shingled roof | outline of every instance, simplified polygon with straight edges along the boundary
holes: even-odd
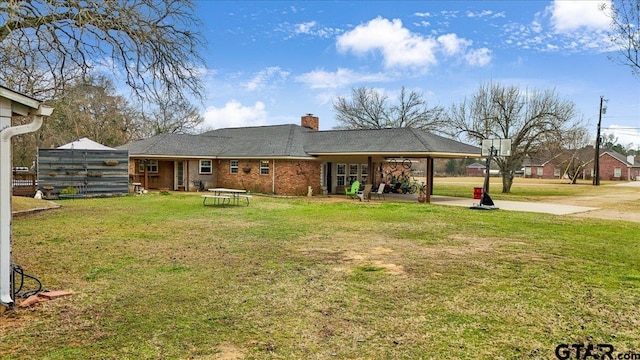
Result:
[[[341,130],[310,132],[305,133],[305,141],[304,148],[307,153],[314,155],[345,154],[368,154],[375,155],[402,154],[408,156],[419,156],[436,155],[445,157],[460,156],[480,156],[480,148],[466,144],[421,130],[410,128],[395,128],[389,129]]]
[[[420,130],[408,128],[366,130],[345,130],[315,131],[296,125],[282,125],[219,129],[210,131],[200,135],[166,134],[156,136],[124,145],[118,148],[127,150],[133,156],[182,157],[251,158],[311,158],[321,155],[387,155],[455,157],[460,156],[479,156],[481,148],[465,144]]]

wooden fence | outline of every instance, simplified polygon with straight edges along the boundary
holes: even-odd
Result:
[[[38,149],[38,186],[45,194],[54,197],[78,197],[109,196],[129,193],[129,162],[128,150],[94,150],[72,149]]]

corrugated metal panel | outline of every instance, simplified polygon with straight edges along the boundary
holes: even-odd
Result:
[[[127,194],[129,190],[129,177],[128,173],[129,165],[129,159],[128,150],[92,150],[70,149],[38,149],[38,188],[46,193],[45,187],[54,187],[50,191],[50,195],[59,195],[65,188],[73,188],[80,196],[107,196]]]

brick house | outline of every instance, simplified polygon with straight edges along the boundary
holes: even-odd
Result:
[[[427,179],[433,179],[433,158],[455,158],[478,157],[480,148],[413,128],[319,131],[319,118],[309,114],[302,117],[300,126],[294,124],[236,128],[217,129],[198,135],[164,134],[126,144],[118,148],[129,150],[130,162],[130,179],[148,189],[165,189],[187,191],[195,191],[215,187],[242,188],[253,192],[283,195],[306,195],[310,186],[314,194],[331,193],[343,193],[345,187],[355,180],[376,185],[382,177],[377,174],[390,158],[404,158],[425,159]],[[369,176],[374,168],[375,176]]]
[[[466,176],[484,176],[486,165],[476,162],[466,166]]]
[[[587,180],[593,178],[593,163],[595,152],[594,146],[588,146],[577,150],[566,150],[556,154],[546,151],[535,154],[527,157],[523,163],[525,170],[524,176],[527,178],[542,178],[546,179],[566,177],[568,168],[579,170],[576,174],[577,178]],[[616,180],[625,181],[634,180],[640,177],[640,159],[636,160],[634,156],[625,156],[611,149],[600,149],[599,161],[600,171],[600,179],[605,180]]]
[[[625,156],[615,151],[606,148],[605,150],[601,152],[599,161],[600,175],[600,180],[608,180],[623,181],[638,180],[640,177],[640,161],[636,160],[636,157],[632,155],[628,156]],[[593,178],[593,162],[591,162],[589,166],[585,170],[585,175],[588,174],[588,178]]]
[[[570,162],[575,162],[576,158],[581,162],[588,161],[588,158],[582,159],[587,152],[581,151],[576,152],[567,150],[560,153],[555,153],[544,150],[533,154],[529,154],[523,162],[524,172],[524,178],[541,178],[545,179],[560,178],[565,174],[566,169]],[[593,149],[591,155],[593,158]]]

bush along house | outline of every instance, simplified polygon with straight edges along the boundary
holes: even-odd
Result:
[[[384,167],[388,159],[425,159],[428,186],[432,188],[433,168],[433,158],[479,158],[480,148],[446,138],[421,130],[409,128],[319,131],[319,118],[310,114],[302,116],[300,125],[291,124],[267,126],[217,129],[198,135],[164,134],[126,144],[118,148],[129,151],[130,161],[129,173],[131,182],[139,183],[146,189],[162,189],[182,191],[200,191],[215,187],[237,188],[259,193],[282,195],[307,195],[310,189],[313,194],[344,194],[344,188],[357,179],[362,184],[377,184],[385,178]]]

